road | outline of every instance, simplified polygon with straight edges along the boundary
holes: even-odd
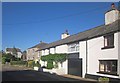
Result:
[[[3,82],[8,81],[70,81],[68,82],[73,81],[75,81],[86,82],[84,81],[88,82],[88,80],[84,80],[76,79],[65,77],[59,75],[47,73],[43,72],[37,71],[32,70],[25,67],[19,67],[7,65],[4,65],[2,68],[2,80]]]

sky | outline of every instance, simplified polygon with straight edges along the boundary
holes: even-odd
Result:
[[[104,24],[104,16],[105,12],[111,8],[111,3],[113,2],[3,2],[2,5],[2,49],[5,50],[5,48],[10,47],[10,48],[14,46],[17,48],[19,48],[23,51],[37,44],[41,41],[48,43],[50,43],[61,39],[61,34],[66,31],[67,29],[70,35],[78,33]],[[118,4],[119,3],[115,3],[117,7]]]

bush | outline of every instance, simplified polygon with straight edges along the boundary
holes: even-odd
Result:
[[[21,61],[21,59],[19,58],[15,58],[14,61]]]
[[[67,59],[67,54],[48,54],[50,55],[41,56],[41,60],[43,61],[47,61],[47,68],[49,69],[53,68],[53,62],[55,62],[54,68],[57,68],[58,66],[58,62],[62,63],[63,62]]]
[[[6,58],[6,62],[10,62],[10,58]]]
[[[2,57],[2,64],[5,64],[6,62],[10,62],[10,58],[4,57]]]
[[[41,66],[37,60],[37,63],[34,63],[34,68],[36,66],[37,67],[41,67]]]
[[[45,68],[50,69],[54,68],[53,63],[52,61],[47,61],[47,67]]]
[[[31,60],[27,62],[27,67],[34,67],[35,62]]]
[[[27,62],[25,61],[10,61],[10,64],[13,65],[26,65]]]
[[[2,64],[5,64],[6,60],[6,57],[2,57]]]

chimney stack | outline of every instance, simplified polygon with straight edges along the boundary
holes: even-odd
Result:
[[[61,39],[67,38],[66,37],[70,36],[68,32],[68,30],[66,30],[63,34],[62,32]]]
[[[118,9],[116,8],[114,3],[111,4],[111,9],[106,12],[105,15],[105,25],[111,24],[112,23],[116,21],[120,18],[119,15],[120,14]]]

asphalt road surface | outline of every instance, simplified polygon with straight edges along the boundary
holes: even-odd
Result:
[[[72,80],[72,82],[76,81],[85,82],[85,80],[76,79],[64,77],[59,75],[47,73],[43,72],[37,71],[32,70],[25,67],[17,67],[8,65],[4,65],[2,68],[2,82],[9,81],[22,81],[20,82],[25,81],[67,81],[71,82]],[[86,82],[88,82],[89,83],[87,79]],[[96,83],[94,82],[93,82],[91,83]]]

